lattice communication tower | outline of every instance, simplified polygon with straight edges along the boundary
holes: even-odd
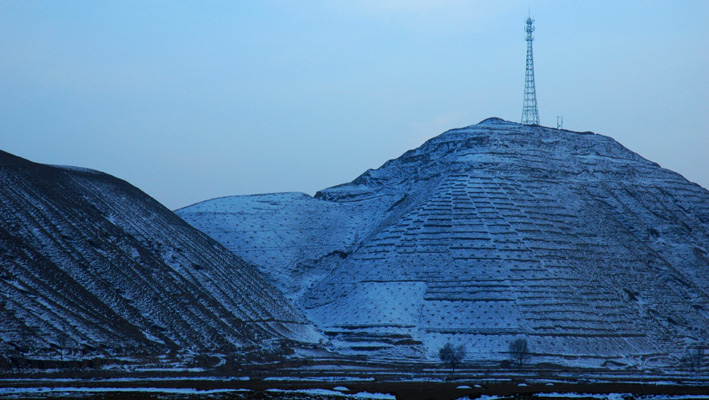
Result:
[[[532,43],[534,38],[533,36],[534,28],[533,24],[534,20],[529,17],[526,22],[525,28],[527,45],[526,66],[525,82],[523,108],[521,123],[526,125],[539,124],[539,116],[538,112],[534,76],[533,47]]]

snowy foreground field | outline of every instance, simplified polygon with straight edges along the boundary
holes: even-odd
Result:
[[[333,389],[270,389],[262,391],[257,391],[242,389],[224,389],[202,390],[179,388],[98,388],[72,387],[57,388],[49,387],[25,388],[13,388],[3,389],[1,398],[39,399],[46,398],[90,398],[113,399],[191,399],[198,398],[221,399],[379,399],[396,399],[400,397],[390,394],[363,392],[351,393],[347,387],[340,386]],[[656,400],[671,399],[675,400],[702,399],[709,399],[709,395],[682,395],[664,394],[636,395],[628,393],[577,393],[541,392],[529,394],[501,395],[470,394],[459,396],[456,392],[463,393],[470,391],[468,386],[463,385],[454,389],[438,392],[432,397],[419,397],[415,394],[411,397],[404,398],[455,398],[463,400],[472,399],[488,400],[519,399],[538,399],[542,400],[565,399],[636,400]]]
[[[696,399],[709,400],[709,379],[678,377],[670,379],[645,375],[577,378],[558,375],[552,378],[544,378],[537,374],[508,374],[478,375],[465,373],[452,378],[444,375],[414,374],[340,374],[334,373],[314,376],[219,376],[127,377],[100,378],[96,377],[68,378],[42,377],[0,378],[0,399],[46,399],[50,398],[75,399],[317,399],[541,399],[658,400],[662,399],[683,400]]]

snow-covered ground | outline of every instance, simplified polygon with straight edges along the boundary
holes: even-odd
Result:
[[[110,394],[141,395],[150,398],[157,395],[161,398],[173,395],[167,398],[213,398],[222,395],[228,395],[232,398],[240,398],[245,399],[252,398],[258,394],[259,398],[263,398],[263,394],[247,389],[203,389],[185,388],[139,387],[135,388],[127,387],[0,387],[0,398],[10,399],[35,398],[90,398]],[[331,398],[340,399],[373,400],[396,400],[395,396],[390,394],[365,392],[347,393],[347,388],[340,388],[336,390],[315,388],[311,389],[268,389],[264,391],[273,399],[287,399],[298,398],[327,399]]]

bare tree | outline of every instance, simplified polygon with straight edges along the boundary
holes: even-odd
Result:
[[[456,366],[459,366],[465,356],[465,350],[463,345],[455,346],[451,345],[448,341],[439,351],[439,357],[445,366],[450,367],[453,373],[454,373]]]
[[[510,357],[512,362],[517,364],[518,367],[520,367],[528,361],[530,357],[530,353],[526,338],[519,338],[512,341],[509,345],[509,349]]]
[[[705,355],[704,350],[704,348],[700,347],[696,347],[693,352],[692,355],[692,364],[695,371],[699,371],[703,368]]]
[[[65,333],[65,331],[61,332],[59,332],[57,339],[60,355],[60,360],[63,364],[64,360],[65,352],[67,348],[68,342],[68,337]]]
[[[705,353],[704,352],[704,348],[700,346],[696,346],[689,348],[688,347],[686,355],[682,357],[681,362],[686,367],[688,371],[698,372],[702,369],[704,362]]]

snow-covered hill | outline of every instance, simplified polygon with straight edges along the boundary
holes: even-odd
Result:
[[[314,198],[301,194],[262,195],[214,199],[180,210],[176,213],[267,273],[330,338],[339,352],[381,359],[433,359],[444,342],[464,345],[469,360],[498,361],[507,358],[508,344],[516,338],[527,338],[536,363],[546,361],[571,365],[677,366],[688,348],[706,345],[709,329],[709,198],[708,191],[624,148],[614,140],[601,135],[522,125],[492,118],[477,125],[451,130],[348,183],[319,192]]]
[[[328,263],[322,263],[326,259],[340,260],[348,255],[353,245],[361,240],[361,236],[379,222],[383,213],[382,205],[356,202],[343,203],[319,200],[302,193],[278,193],[250,196],[226,197],[199,203],[175,212],[204,231],[247,261],[259,266],[291,299],[295,299],[306,286],[322,279],[329,270]]]
[[[6,358],[66,359],[106,355],[149,355],[185,352],[233,352],[280,340],[314,342],[320,338],[308,323],[258,271],[210,238],[192,227],[151,198],[126,182],[96,171],[36,164],[0,151],[0,355]]]

